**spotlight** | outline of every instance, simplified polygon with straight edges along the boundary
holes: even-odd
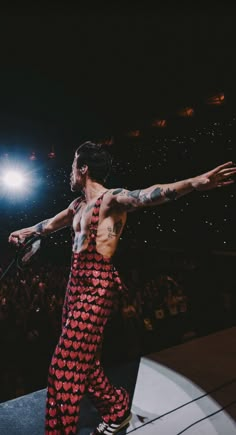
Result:
[[[2,177],[4,185],[8,188],[13,189],[21,190],[23,188],[25,180],[23,174],[17,171],[13,170],[8,170],[10,171],[5,172]]]

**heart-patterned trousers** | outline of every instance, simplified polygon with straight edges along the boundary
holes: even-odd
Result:
[[[103,419],[107,423],[119,421],[126,413],[129,408],[129,396],[125,389],[114,387],[106,376],[96,355],[102,341],[104,328],[112,312],[114,295],[114,286],[113,279],[106,279],[96,278],[96,286],[91,286],[89,282],[76,281],[71,273],[69,281],[63,309],[63,326],[61,335],[53,356],[49,370],[46,407],[46,422],[45,435],[76,434],[79,421],[80,402],[84,394],[88,393]]]

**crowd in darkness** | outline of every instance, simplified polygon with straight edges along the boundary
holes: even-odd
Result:
[[[195,192],[172,203],[130,214],[127,225],[121,239],[115,260],[124,277],[129,293],[129,298],[118,305],[106,329],[101,356],[104,364],[111,364],[135,358],[235,324],[236,302],[235,281],[235,257],[223,255],[225,250],[235,251],[236,242],[233,219],[235,185],[221,191],[202,193]],[[12,269],[0,283],[0,344],[1,348],[0,375],[0,400],[4,401],[46,387],[49,362],[61,330],[61,313],[70,265],[71,245],[71,231],[67,229],[49,236],[43,243],[37,258],[24,270]],[[115,160],[113,172],[108,182],[108,187],[123,187],[131,189],[147,187],[153,184],[171,182],[196,175],[228,160],[236,161],[235,151],[232,146],[235,135],[236,116],[226,118],[219,115],[216,120],[175,133],[154,130],[144,131],[140,137],[117,138],[111,150]],[[37,173],[37,186],[21,198],[11,198],[1,194],[2,209],[0,219],[0,267],[2,272],[14,254],[14,248],[7,245],[8,234],[14,230],[31,225],[56,214],[74,199],[69,187],[70,161],[66,159],[63,165],[57,157],[40,166],[38,160],[28,162]]]
[[[207,259],[208,274],[204,268],[204,263],[199,264],[195,261],[188,262],[183,256],[170,273],[166,273],[169,265],[165,257],[166,268],[160,268],[148,261],[143,265],[142,269],[132,268],[128,271],[124,269],[123,274],[129,296],[117,305],[106,329],[101,353],[101,357],[104,365],[123,363],[149,353],[184,342],[223,328],[233,326],[236,312],[235,283],[229,282],[226,267],[223,281],[217,283],[218,278],[213,273],[216,263],[210,268],[211,258]],[[24,270],[12,271],[0,285],[0,329],[1,363],[0,372],[1,393],[0,400],[5,401],[45,387],[50,359],[61,331],[61,315],[69,269],[68,263],[49,262],[47,257],[43,256]],[[158,261],[159,253],[154,258]],[[180,257],[175,253],[175,258]]]

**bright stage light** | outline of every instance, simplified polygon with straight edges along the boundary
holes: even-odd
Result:
[[[3,182],[6,187],[12,189],[20,190],[24,187],[25,181],[23,174],[18,171],[14,170],[9,170],[3,174]]]
[[[12,163],[8,163],[4,165],[0,168],[0,198],[7,198],[17,200],[17,199],[22,200],[22,196],[30,193],[31,189],[32,181],[32,175],[27,167],[22,164],[17,162]]]

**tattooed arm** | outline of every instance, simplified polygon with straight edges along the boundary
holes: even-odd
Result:
[[[24,241],[28,237],[35,235],[46,235],[61,229],[67,226],[72,225],[73,219],[74,214],[79,210],[80,203],[78,207],[78,200],[75,200],[70,204],[68,208],[62,211],[53,217],[45,220],[34,225],[34,226],[15,231],[9,235],[9,242],[16,243]],[[76,203],[76,208],[75,206]]]
[[[169,201],[174,200],[185,194],[189,193],[194,190],[190,180],[185,180],[179,182],[168,184],[158,185],[154,185],[149,188],[131,191],[124,189],[117,189],[112,192],[112,196],[110,205],[119,205],[127,211],[133,211],[139,208],[158,205],[165,203]]]
[[[235,182],[235,181],[232,177],[236,175],[236,168],[232,161],[230,161],[219,166],[205,173],[195,177],[173,183],[168,184],[154,185],[146,189],[130,191],[123,189],[117,189],[112,192],[110,204],[111,206],[117,204],[121,206],[127,211],[132,211],[138,208],[163,204],[171,200],[174,200],[195,190],[202,191],[208,190],[229,185]]]

